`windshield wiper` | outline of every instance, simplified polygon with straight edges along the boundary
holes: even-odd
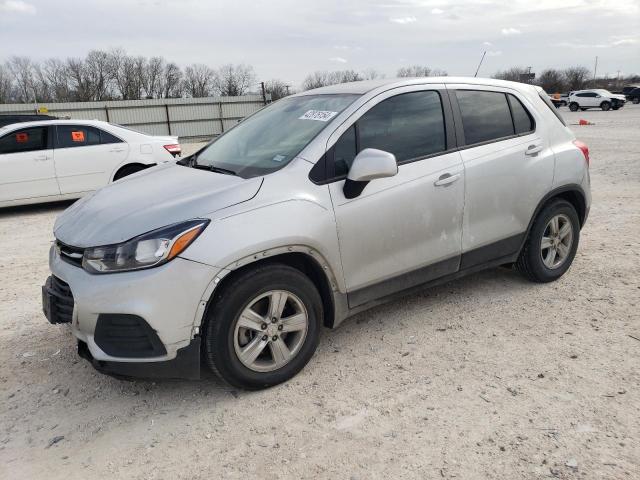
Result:
[[[209,168],[212,172],[230,175],[238,175],[235,171],[227,169],[216,167],[212,165]]]

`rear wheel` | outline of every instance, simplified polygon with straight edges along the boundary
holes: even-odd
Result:
[[[610,110],[611,106],[611,103],[607,101],[603,101],[600,106],[603,111],[607,111]]]
[[[322,304],[320,296],[312,281],[298,270],[284,265],[272,264],[244,272],[227,284],[220,295],[213,299],[213,305],[207,317],[204,330],[203,349],[205,358],[211,369],[231,385],[241,388],[254,390],[272,386],[283,382],[295,376],[308,362],[313,355],[318,343],[322,314]]]
[[[550,203],[538,214],[516,264],[517,269],[528,279],[535,282],[551,282],[561,277],[569,268],[574,258],[578,246],[580,231],[580,224],[575,208],[565,200],[557,199]]]
[[[570,111],[574,112],[578,111],[579,107],[578,103],[572,102],[569,106]]]
[[[633,104],[637,104],[640,103],[640,97],[635,97],[631,100]]]

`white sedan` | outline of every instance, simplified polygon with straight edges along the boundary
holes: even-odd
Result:
[[[176,136],[151,136],[120,126],[100,121],[72,120],[48,120],[13,124],[0,128],[0,207],[79,198],[86,194],[123,177],[152,166],[173,161],[182,152]]]

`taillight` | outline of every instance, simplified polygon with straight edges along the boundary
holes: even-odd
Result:
[[[590,164],[589,149],[587,145],[579,140],[575,140],[576,141],[573,141],[574,145],[579,148],[582,152],[585,158],[588,167]]]
[[[169,145],[164,145],[164,148],[170,153],[175,156],[181,154],[181,146],[178,144],[167,144]]]

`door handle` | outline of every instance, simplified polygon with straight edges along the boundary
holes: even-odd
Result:
[[[525,152],[525,155],[534,155],[542,151],[543,148],[542,145],[538,145],[532,144],[533,145],[529,145]]]
[[[125,150],[121,148],[114,148],[108,151],[111,152],[121,152]]]
[[[448,173],[445,174],[441,175],[438,180],[434,182],[435,187],[436,186],[445,186],[453,183],[459,179],[461,175],[459,173],[457,174],[452,175]]]
[[[49,159],[50,158],[46,155],[41,155],[34,157],[34,160],[37,161],[45,161]]]

